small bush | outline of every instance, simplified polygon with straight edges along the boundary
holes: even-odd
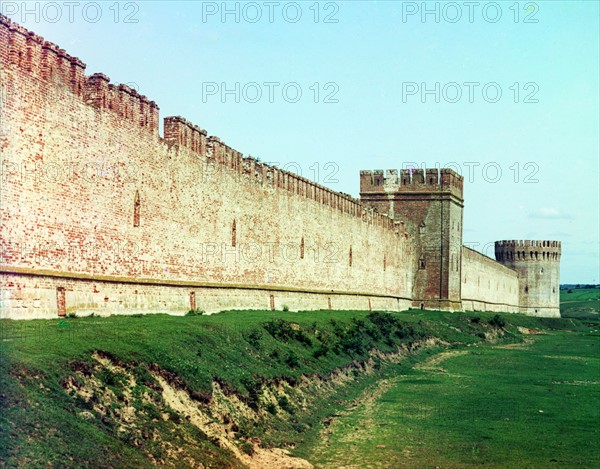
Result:
[[[270,414],[275,415],[277,414],[277,407],[274,403],[270,402],[269,402],[266,407],[266,409]]]
[[[497,314],[492,318],[490,319],[488,323],[493,327],[501,329],[505,327],[505,322],[503,318],[499,315]]]
[[[306,346],[312,346],[312,339],[297,325],[293,325],[289,322],[281,319],[274,319],[262,325],[268,333],[274,338],[281,341],[286,342],[290,340],[296,340]]]
[[[280,396],[278,399],[278,405],[285,411],[291,414],[295,412],[287,397],[288,396]]]
[[[247,334],[245,338],[253,347],[257,349],[260,348],[260,342],[262,338],[262,334],[260,330],[258,329],[253,329]]]
[[[294,368],[298,367],[300,363],[298,355],[293,351],[290,351],[286,357],[285,362],[290,368]]]
[[[288,312],[289,311],[289,307],[287,305],[283,305],[283,310],[284,312]]]
[[[186,314],[186,316],[200,316],[205,314],[205,311],[199,308],[195,308],[197,309],[190,309]]]
[[[69,312],[67,316],[69,318],[77,318],[77,316],[76,312]]]
[[[248,391],[249,395],[249,401],[248,405],[254,410],[258,410],[258,403],[262,387],[261,381],[253,377],[243,377],[241,381]]]
[[[481,318],[477,316],[470,318],[471,323],[477,324],[481,322]]]
[[[329,353],[330,349],[327,343],[322,343],[313,353],[313,357],[316,358],[320,358],[321,356],[325,356]]]
[[[240,450],[246,454],[252,456],[254,453],[254,449],[253,445],[249,442],[245,441],[247,442],[243,442],[240,446]]]

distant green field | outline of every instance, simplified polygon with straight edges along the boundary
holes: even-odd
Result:
[[[600,288],[575,288],[573,289],[560,290],[560,308],[562,317],[568,317],[584,319],[597,319],[600,312]]]

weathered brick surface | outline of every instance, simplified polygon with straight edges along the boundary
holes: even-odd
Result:
[[[524,261],[501,258],[506,267],[462,248],[463,179],[451,170],[428,169],[423,172],[361,171],[361,202],[293,174],[256,162],[180,116],[164,118],[164,138],[159,135],[158,105],[125,85],[115,85],[102,73],[85,76],[85,63],[0,15],[0,148],[2,152],[0,182],[0,317],[25,318],[54,317],[60,313],[112,313],[167,312],[181,314],[194,306],[211,312],[226,309],[270,308],[311,309],[405,309],[410,306],[454,310],[469,309],[522,310],[531,314],[554,314],[558,309],[558,260],[532,257]],[[515,291],[515,282],[529,294]],[[551,276],[535,272],[543,267]]]
[[[14,317],[46,317],[57,315],[56,288],[66,287],[66,311],[127,311],[151,310],[184,311],[190,308],[189,294],[195,290],[197,307],[212,311],[224,308],[269,307],[272,293],[276,307],[327,309],[330,299],[334,308],[366,308],[371,298],[372,307],[405,308],[412,288],[412,247],[404,233],[398,232],[389,218],[364,209],[357,200],[246,157],[179,116],[165,119],[165,139],[158,134],[158,106],[124,85],[111,85],[107,77],[98,73],[87,78],[80,73],[86,65],[52,45],[3,19],[0,28],[2,36],[2,184],[1,189],[2,315]]]
[[[517,272],[470,248],[462,247],[462,284],[461,288],[462,302],[464,310],[483,311],[515,312],[520,310],[519,297],[519,277]]]

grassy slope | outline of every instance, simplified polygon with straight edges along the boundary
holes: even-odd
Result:
[[[561,289],[560,293],[561,311],[561,315],[571,317],[584,319],[593,318],[597,318],[600,311],[600,288],[575,288],[573,289]]]
[[[388,352],[425,336],[435,336],[459,346],[480,343],[483,335],[493,329],[487,322],[493,315],[480,312],[481,321],[473,322],[473,315],[432,312],[391,313],[392,324],[365,312],[314,312],[292,313],[255,311],[223,313],[215,316],[177,317],[162,315],[137,317],[85,318],[43,321],[0,321],[0,462],[30,467],[47,463],[73,466],[102,465],[115,467],[150,466],[153,458],[160,460],[168,456],[151,435],[159,433],[172,445],[184,448],[189,456],[213,467],[237,466],[236,461],[228,450],[221,448],[187,422],[180,419],[159,398],[152,402],[135,401],[139,429],[133,434],[121,434],[116,429],[118,422],[93,412],[90,418],[82,418],[82,413],[91,409],[90,402],[72,397],[65,392],[64,380],[93,365],[92,352],[103,351],[132,370],[140,384],[135,392],[151,394],[156,384],[146,371],[151,368],[163,370],[200,403],[209,399],[214,379],[255,407],[263,405],[257,396],[265,383],[278,381],[297,382],[301,376],[325,376],[334,370],[367,359],[372,348]],[[267,415],[257,424],[240,429],[240,441],[249,436],[260,436],[264,443],[276,445],[316,441],[322,420],[340,409],[346,400],[356,397],[363,387],[373,384],[379,375],[371,375],[340,389],[337,396],[314,396],[309,411],[304,411],[293,402],[290,412],[278,410],[277,415]],[[516,315],[504,315],[511,324],[504,340],[515,342],[521,340],[514,326],[584,329],[584,325],[571,319],[543,320]],[[105,372],[98,378],[106,390],[122,395],[121,378]],[[380,375],[392,376],[391,364],[380,371]],[[277,317],[296,324],[276,322]],[[160,414],[172,416],[165,421]],[[118,411],[119,401],[112,404]]]

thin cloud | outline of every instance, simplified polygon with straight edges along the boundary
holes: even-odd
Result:
[[[573,216],[571,214],[567,213],[556,207],[542,207],[529,213],[528,217],[535,219],[573,219]]]

